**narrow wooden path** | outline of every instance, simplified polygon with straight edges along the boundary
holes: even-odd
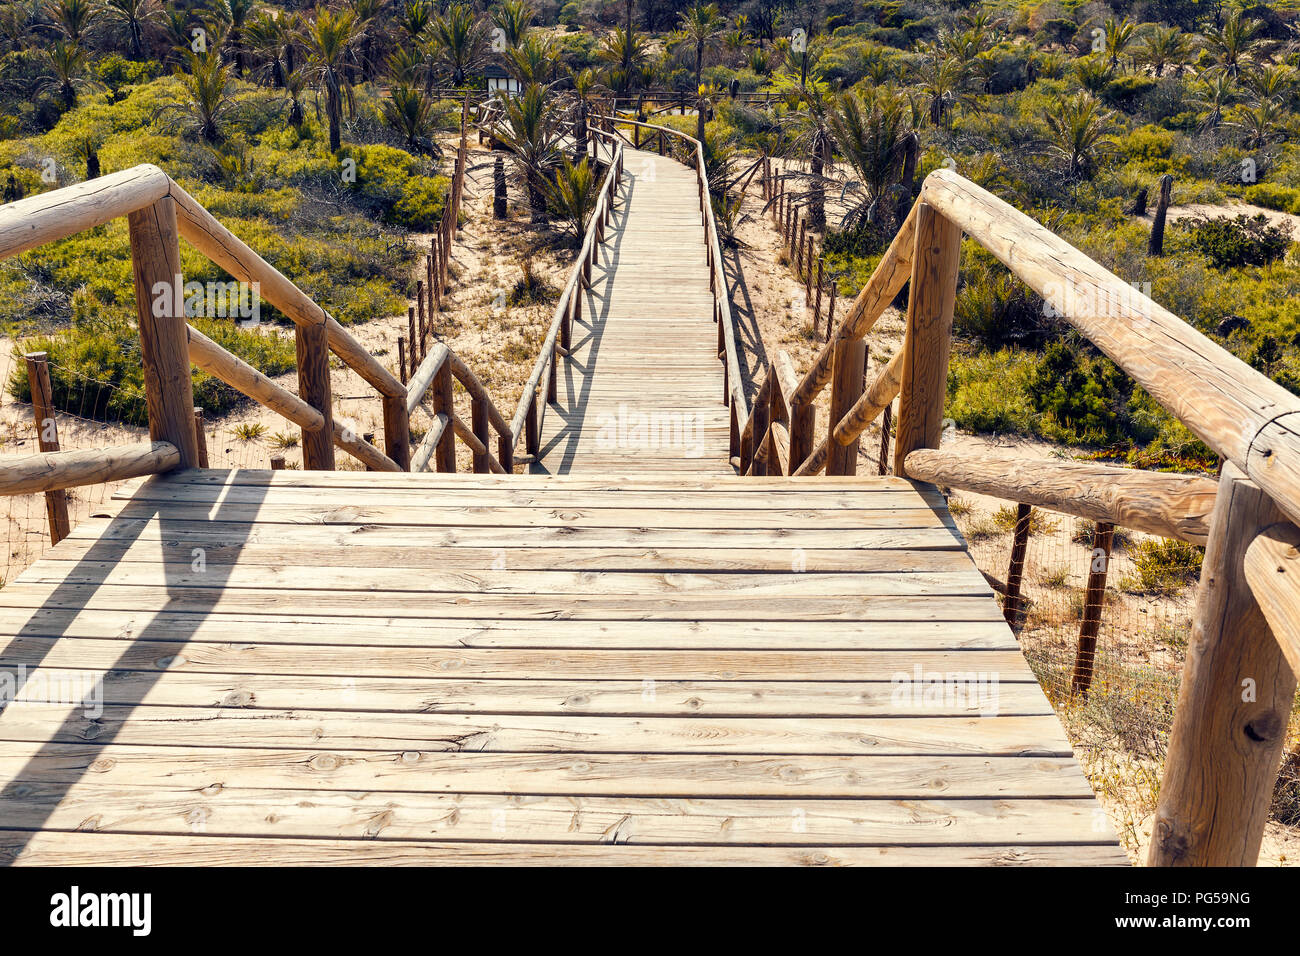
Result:
[[[534,477],[191,470],[145,481],[115,519],[89,519],[0,594],[0,672],[21,673],[32,697],[56,686],[81,703],[15,702],[0,712],[0,863],[416,863],[1123,864],[1125,859],[1050,707],[935,491],[895,478]]]
[[[531,471],[542,474],[644,472],[734,475],[729,460],[727,407],[723,403],[723,370],[717,356],[717,338],[695,173],[688,167],[652,152],[626,149],[625,174],[589,290],[584,297],[581,320],[574,325],[571,354],[557,365],[557,402],[547,405],[542,426],[539,459]]]

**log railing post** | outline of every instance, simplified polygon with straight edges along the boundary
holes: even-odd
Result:
[[[514,460],[513,455],[514,451],[514,447],[512,439],[510,435],[507,434],[498,436],[498,461],[507,475],[513,474]]]
[[[209,468],[209,460],[204,418],[204,410],[200,407],[193,407],[193,417],[200,468]]]
[[[894,474],[905,477],[904,458],[917,448],[938,448],[942,432],[944,402],[946,395],[951,334],[961,247],[961,229],[925,202],[917,205],[915,246],[910,284],[899,413],[894,452]]]
[[[166,195],[149,206],[128,214],[128,224],[150,433],[151,440],[170,442],[179,451],[181,468],[197,468],[199,459],[192,418],[193,399],[183,294],[175,200]]]
[[[421,359],[419,340],[417,336],[416,325],[415,310],[413,306],[408,306],[408,336],[410,343],[410,362],[411,374],[414,374],[414,370],[419,366]]]
[[[435,375],[430,388],[434,415],[441,413],[447,416],[447,423],[438,442],[435,453],[436,471],[449,473],[456,472],[455,431],[453,425],[454,415],[452,366],[450,361],[443,361]]]
[[[321,413],[324,419],[324,425],[317,431],[302,430],[304,469],[331,471],[335,468],[333,436],[332,402],[327,328],[323,321],[314,325],[295,325],[295,338],[298,372],[299,397]]]
[[[1114,524],[1099,521],[1095,526],[1095,532],[1085,595],[1083,614],[1071,684],[1071,693],[1086,696],[1093,678],[1096,644],[1099,631],[1113,541]]]
[[[49,373],[47,352],[33,352],[25,355],[39,450],[43,452],[56,452],[60,450],[53,402],[52,385]],[[51,544],[57,544],[70,534],[70,522],[67,501],[67,493],[63,488],[44,492]]]
[[[880,476],[889,475],[889,466],[890,436],[892,421],[892,402],[885,405],[881,415],[881,437],[878,464],[878,472]]]
[[[1004,617],[1013,630],[1017,625],[1022,602],[1020,593],[1028,543],[1032,520],[1032,506],[1018,502],[1016,523],[1013,535],[1013,543],[1007,577],[1004,605]]]
[[[284,470],[286,462],[283,454],[276,453],[270,457],[270,462],[271,470]]]
[[[833,355],[832,389],[827,430],[827,455],[826,476],[855,476],[859,441],[856,437],[848,446],[842,445],[834,438],[834,430],[844,416],[852,409],[863,392],[868,347],[863,339],[848,339],[838,344]]]
[[[536,457],[540,447],[538,421],[538,403],[536,389],[530,397],[530,401],[525,419],[525,449],[527,454]]]
[[[475,473],[489,473],[491,469],[488,462],[489,452],[489,418],[487,402],[481,395],[473,395],[471,409],[471,428],[475,436],[482,445],[482,453],[476,450],[473,455],[473,469]]]
[[[405,395],[391,396],[384,395],[382,400],[385,454],[404,471],[410,471],[410,446],[409,413]]]
[[[1296,690],[1296,679],[1247,582],[1244,569],[1246,549],[1261,530],[1286,518],[1271,499],[1229,462],[1220,477],[1173,724],[1148,861],[1153,866],[1253,866],[1257,861]]]

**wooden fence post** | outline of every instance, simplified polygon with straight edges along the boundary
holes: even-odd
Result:
[[[204,419],[204,410],[200,407],[193,407],[193,417],[200,468],[209,468],[209,460]]]
[[[57,431],[47,352],[33,352],[25,355],[39,450],[43,452],[58,452],[60,448]],[[71,534],[66,490],[58,489],[44,492],[51,544],[57,544]]]
[[[441,413],[447,415],[448,423],[438,442],[435,453],[436,471],[450,473],[456,472],[455,431],[453,425],[454,414],[452,369],[450,361],[443,361],[431,384],[430,391],[433,401],[432,407],[435,414]]]
[[[1261,530],[1286,518],[1268,496],[1229,462],[1220,477],[1162,783],[1148,861],[1153,866],[1254,866],[1257,860],[1296,689],[1296,677],[1271,631],[1244,575],[1245,551]]]
[[[489,430],[489,418],[487,402],[480,396],[474,394],[472,398],[471,411],[471,427],[475,436],[483,445],[483,452],[475,451],[473,455],[473,470],[477,473],[489,473],[491,469],[488,460],[490,435]]]
[[[128,222],[139,331],[151,440],[173,443],[180,454],[180,468],[198,467],[198,453],[192,418],[193,399],[187,330],[183,302],[183,289],[174,199],[167,195],[151,205],[128,215]]]
[[[1086,696],[1093,678],[1095,651],[1105,597],[1105,591],[1113,541],[1114,524],[1103,522],[1096,522],[1089,573],[1085,594],[1084,608],[1071,684],[1071,693]]]
[[[399,377],[402,385],[407,384],[408,378],[405,344],[404,336],[399,335],[397,339],[399,358]]]
[[[283,454],[272,454],[270,460],[271,470],[285,470],[285,459]]]
[[[942,432],[944,402],[946,397],[950,344],[961,248],[961,229],[924,202],[917,206],[915,249],[911,275],[898,424],[894,450],[894,475],[906,476],[904,460],[909,453],[920,448],[938,448]]]
[[[426,320],[426,314],[424,298],[424,286],[422,280],[417,280],[416,287],[416,303],[418,331],[421,345],[421,355],[427,355],[428,327]]]
[[[892,402],[885,405],[881,415],[881,438],[878,465],[878,474],[884,476],[889,474],[889,456],[892,413]]]
[[[416,323],[415,310],[413,306],[408,306],[408,336],[410,344],[409,361],[412,376],[419,365],[421,360],[419,342],[416,330]]]
[[[384,395],[382,401],[385,451],[389,458],[405,471],[410,471],[410,447],[409,414],[405,395],[393,396]]]
[[[851,339],[838,343],[833,356],[832,387],[828,424],[826,476],[846,476],[855,475],[859,444],[859,440],[855,439],[847,446],[840,444],[834,437],[834,430],[841,420],[854,406],[864,390],[864,377],[867,359],[867,346],[863,339]]]
[[[335,467],[333,435],[332,402],[327,328],[323,321],[314,325],[295,325],[295,339],[298,371],[299,397],[321,413],[324,419],[324,425],[317,431],[302,430],[304,469],[332,471]]]
[[[1022,604],[1020,592],[1032,519],[1032,506],[1018,502],[1017,509],[1017,519],[1013,535],[1013,544],[1007,578],[1004,605],[1004,618],[1013,629],[1017,626],[1018,616]]]

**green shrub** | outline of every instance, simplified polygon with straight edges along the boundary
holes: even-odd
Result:
[[[1289,228],[1270,224],[1266,216],[1261,214],[1253,217],[1239,215],[1233,218],[1224,217],[1193,220],[1189,227],[1193,244],[1216,268],[1223,269],[1249,265],[1260,266],[1276,261],[1284,255],[1291,242]]]
[[[1195,584],[1199,578],[1204,552],[1203,548],[1175,539],[1149,538],[1137,542],[1128,552],[1136,574],[1136,578],[1126,578],[1120,583],[1123,590],[1145,592],[1178,589]]]
[[[22,341],[14,345],[15,366],[6,388],[19,401],[30,402],[30,386],[21,354],[41,350],[49,354],[54,407],[83,418],[143,426],[148,420],[138,329],[125,319],[96,319],[86,316],[84,323],[70,329]],[[191,318],[191,323],[215,342],[269,376],[282,374],[296,367],[295,348],[291,340],[222,322]],[[247,399],[223,382],[195,369],[193,373],[193,403],[215,417],[225,414]]]

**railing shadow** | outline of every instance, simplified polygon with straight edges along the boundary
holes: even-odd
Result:
[[[111,745],[136,708],[140,706],[167,670],[143,671],[132,667],[133,651],[141,642],[166,641],[181,653],[220,599],[269,486],[241,485],[262,490],[257,499],[215,504],[206,517],[214,529],[225,528],[235,539],[221,538],[224,553],[234,551],[221,564],[205,563],[202,587],[191,584],[195,573],[191,547],[165,547],[164,542],[190,539],[201,549],[211,538],[193,533],[193,509],[183,519],[163,502],[128,503],[110,525],[118,533],[101,535],[75,563],[40,561],[36,566],[47,570],[51,564],[70,570],[20,628],[7,629],[0,637],[9,639],[0,654],[0,671],[19,672],[18,663],[25,664],[24,686],[59,641],[65,639],[81,613],[92,609],[93,600],[126,547],[144,540],[140,534],[155,520],[159,528],[163,581],[169,597],[161,608],[139,608],[153,616],[137,631],[131,629],[113,667],[102,669],[105,676],[128,670],[136,679],[131,682],[99,681],[99,696],[105,713],[98,717],[86,716],[96,703],[84,696],[24,767],[0,789],[0,828],[7,831],[1,864],[15,859],[76,783],[70,778],[59,781],[43,780],[38,770],[69,743]],[[22,576],[0,593],[4,617],[22,618],[24,609],[13,604],[21,599]],[[5,732],[5,713],[24,704],[12,704],[0,711],[0,741],[16,740]],[[106,613],[126,617],[135,610],[108,607]],[[231,509],[238,509],[240,521],[222,517]],[[87,760],[80,773],[88,773],[92,761]]]

